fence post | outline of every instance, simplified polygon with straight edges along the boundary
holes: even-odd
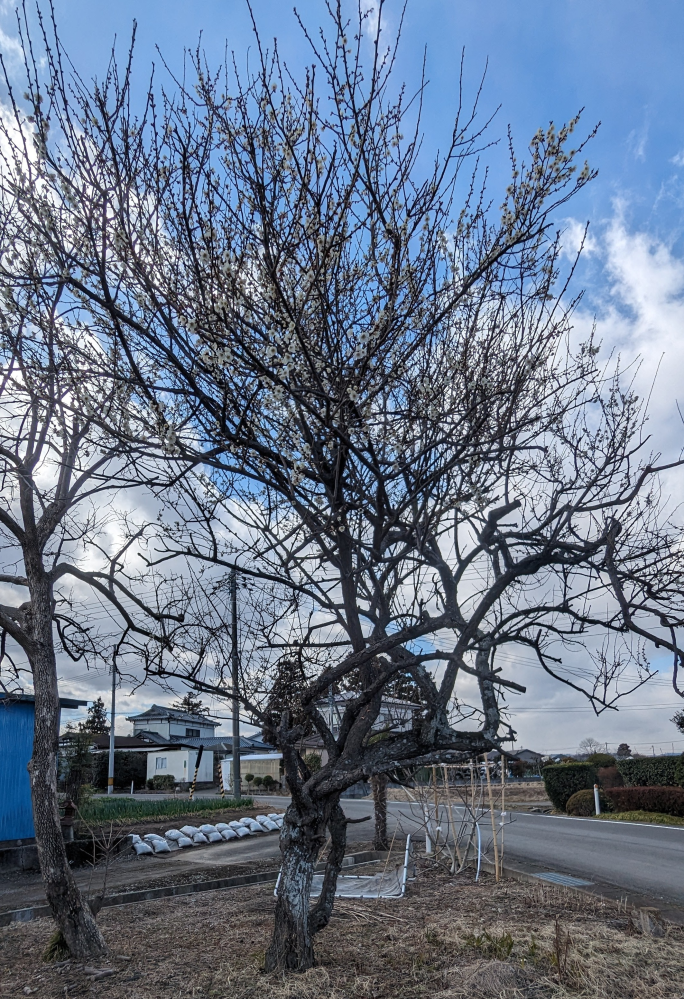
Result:
[[[594,792],[595,814],[597,815],[601,814],[601,810],[599,792],[599,788],[598,784],[594,784]]]

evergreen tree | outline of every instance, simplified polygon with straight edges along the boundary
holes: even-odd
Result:
[[[181,699],[172,704],[172,709],[180,711],[193,715],[207,715],[209,712],[209,706],[204,706],[201,699],[195,695],[192,691],[188,691]]]
[[[110,728],[107,711],[104,703],[101,697],[98,697],[88,709],[86,721],[79,723],[79,731],[95,735],[106,734],[110,733]]]

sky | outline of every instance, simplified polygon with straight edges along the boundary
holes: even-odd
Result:
[[[457,97],[463,52],[465,98],[473,97],[485,73],[480,107],[483,121],[495,113],[488,135],[495,144],[487,153],[493,194],[503,193],[507,179],[506,131],[509,126],[520,151],[539,126],[564,122],[583,108],[582,125],[588,131],[601,122],[586,156],[600,174],[559,217],[569,254],[585,224],[590,223],[587,250],[577,272],[575,290],[585,289],[575,320],[579,335],[595,323],[606,356],[619,352],[625,363],[633,363],[638,391],[650,397],[650,426],[654,447],[670,456],[679,453],[683,431],[677,404],[684,405],[680,371],[684,370],[684,120],[681,110],[684,79],[681,39],[684,32],[684,4],[679,0],[455,0],[409,0],[396,73],[410,88],[418,83],[424,59],[428,84],[424,108],[425,150],[444,147]],[[174,69],[181,69],[184,47],[195,47],[200,37],[210,63],[218,63],[229,50],[243,66],[254,46],[247,4],[240,0],[55,0],[58,29],[82,77],[102,76],[115,38],[122,54],[137,20],[136,79],[143,88],[153,62],[162,74],[161,57]],[[623,740],[640,752],[684,751],[684,740],[668,719],[682,703],[672,690],[667,660],[653,660],[660,677],[627,700],[619,710],[596,717],[579,695],[548,680],[524,655],[517,665],[529,691],[513,714],[518,744],[542,751],[572,752],[583,737],[592,736],[614,748]],[[252,8],[266,42],[275,36],[284,59],[298,70],[310,57],[287,0],[253,0]],[[0,0],[0,46],[11,74],[19,71],[13,4]],[[96,675],[68,681],[83,670],[64,670],[63,691],[91,698],[101,693],[108,704],[107,678]],[[141,688],[128,698],[126,714],[171,697],[153,688]],[[303,0],[297,6],[303,20],[313,29],[325,19],[324,0]],[[390,0],[385,6],[383,25],[389,37],[397,30],[403,4]],[[129,731],[124,721],[116,731]]]

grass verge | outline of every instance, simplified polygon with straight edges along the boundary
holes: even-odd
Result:
[[[81,819],[88,824],[127,822],[132,819],[150,819],[165,817],[175,817],[198,813],[254,808],[253,798],[231,799],[220,798],[203,798],[191,801],[184,799],[167,799],[144,801],[124,798],[94,799],[84,805],[80,812]]]
[[[594,817],[598,819],[627,822],[635,822],[653,824],[684,827],[684,818],[670,815],[664,813],[648,812],[641,810],[635,810],[618,813],[605,813]]]

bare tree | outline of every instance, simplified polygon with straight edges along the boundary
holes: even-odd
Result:
[[[35,730],[30,770],[35,833],[46,896],[71,955],[91,960],[106,950],[90,908],[77,888],[67,859],[59,819],[56,766],[60,713],[55,655],[60,650],[76,661],[106,657],[107,643],[87,618],[83,586],[92,593],[91,604],[98,599],[112,610],[112,630],[118,632],[113,650],[123,656],[129,635],[146,640],[154,635],[155,621],[178,620],[135,592],[126,576],[127,553],[139,532],[135,532],[113,552],[109,530],[125,538],[126,526],[111,504],[117,491],[146,481],[141,456],[121,443],[119,436],[105,435],[87,414],[97,408],[99,419],[119,424],[126,414],[117,381],[92,383],[79,367],[83,346],[74,347],[83,330],[64,328],[58,318],[61,287],[44,294],[38,279],[38,253],[28,258],[7,225],[1,250],[15,273],[14,283],[4,282],[0,324],[0,580],[17,599],[0,605],[0,663],[19,680],[26,670],[32,679],[35,697]]]
[[[198,689],[237,698],[281,748],[291,797],[281,839],[283,866],[267,968],[307,968],[313,963],[313,936],[329,922],[347,831],[339,794],[360,779],[477,754],[510,740],[504,695],[525,692],[516,676],[515,649],[531,649],[547,673],[587,696],[599,712],[648,679],[649,667],[641,642],[658,642],[679,657],[681,555],[659,497],[660,464],[648,451],[639,402],[617,376],[599,369],[593,341],[571,348],[572,300],[566,306],[553,214],[594,176],[589,166],[575,167],[584,143],[570,148],[578,120],[535,133],[523,163],[511,151],[512,177],[499,211],[490,206],[475,163],[486,143],[475,115],[459,109],[446,151],[427,167],[419,123],[424,86],[413,96],[391,90],[396,48],[384,49],[379,26],[367,61],[368,20],[361,10],[348,22],[340,4],[329,4],[332,31],[310,38],[314,67],[295,76],[257,40],[258,66],[252,73],[211,72],[198,52],[171,94],[150,91],[136,118],[129,63],[92,86],[63,71],[66,60],[57,37],[45,38],[47,77],[28,59],[28,108],[35,123],[38,166],[28,156],[16,195],[27,236],[45,246],[53,265],[41,280],[64,285],[65,301],[104,346],[87,360],[89,373],[111,376],[110,354],[149,443],[205,470],[177,483],[157,561],[191,557],[209,573],[202,654],[156,662],[157,675],[181,675]],[[270,611],[254,625],[264,647],[243,669],[241,690],[230,689],[222,655],[225,585],[217,571],[237,566],[269,592]],[[420,695],[412,725],[376,738],[384,690],[407,675]],[[608,639],[589,671],[563,665],[560,654],[603,637]],[[319,733],[329,760],[312,774],[299,751],[306,725]],[[353,691],[335,731],[322,708],[333,684]],[[313,868],[328,833],[331,841],[321,896],[308,906]],[[304,666],[297,685],[278,675],[278,656]],[[277,718],[269,707],[269,683],[287,692]],[[22,159],[16,132],[6,128],[5,143]]]

